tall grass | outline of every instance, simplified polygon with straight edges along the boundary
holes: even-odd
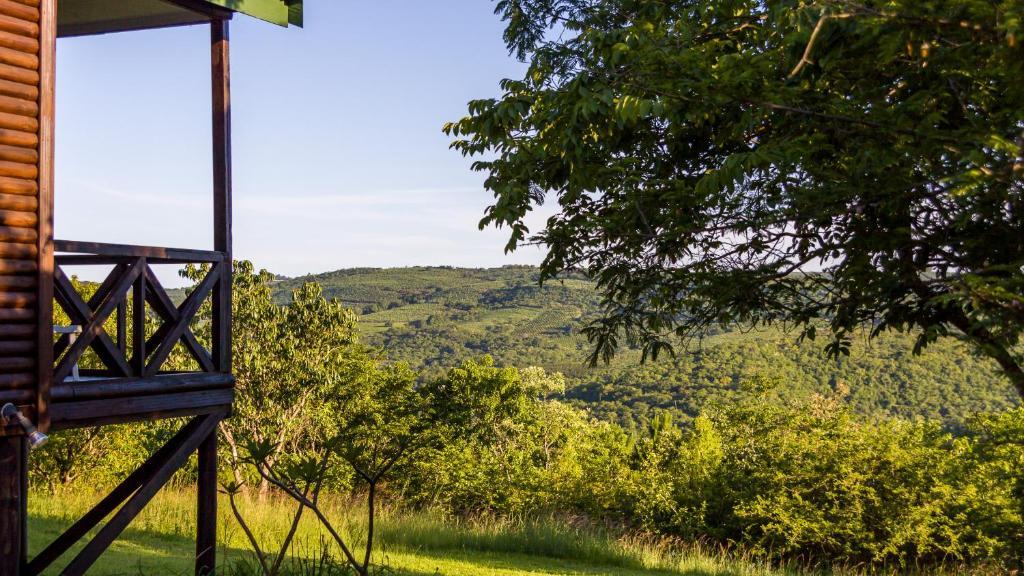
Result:
[[[620,535],[580,520],[554,515],[524,520],[490,518],[458,519],[430,511],[410,512],[384,506],[378,517],[377,563],[387,563],[389,555],[402,552],[470,556],[475,552],[561,559],[627,570],[649,570],[664,574],[771,576],[819,574],[862,574],[857,567],[772,566],[747,555],[710,546],[636,534]],[[195,536],[195,493],[185,490],[165,490],[133,521],[132,530],[183,542]],[[305,513],[289,556],[289,574],[340,574],[335,558],[340,554],[329,544],[328,535],[309,512]],[[275,554],[296,510],[292,502],[274,497],[265,499],[238,498],[241,513],[265,550]],[[103,495],[92,490],[79,488],[52,495],[37,495],[29,501],[29,516],[69,524],[86,512]],[[230,511],[226,497],[219,505],[219,544],[226,575],[257,574],[245,537]],[[329,495],[323,499],[323,509],[349,541],[361,545],[366,535],[365,516],[359,502]],[[947,574],[998,574],[996,568],[951,566],[942,571]],[[894,569],[887,573],[914,573],[914,570]]]

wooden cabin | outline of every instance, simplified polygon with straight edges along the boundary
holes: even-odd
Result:
[[[63,574],[83,574],[193,452],[199,456],[196,573],[212,573],[215,565],[217,423],[231,412],[234,380],[231,371],[231,160],[229,72],[229,22],[237,13],[285,26],[302,24],[302,0],[0,0],[0,406],[11,404],[0,428],[0,576],[39,575],[102,521],[107,520],[73,559],[63,558]],[[58,37],[134,31],[182,25],[206,25],[210,27],[214,246],[209,250],[102,244],[83,239],[55,240],[53,236],[54,169],[54,133],[55,53]],[[189,417],[179,433],[45,550],[29,560],[27,550],[26,499],[30,433],[34,425],[43,433],[54,430],[169,418]],[[173,302],[153,271],[153,264],[204,264],[208,272],[183,302]],[[65,268],[72,266],[106,267],[110,273],[89,298],[78,293]],[[213,302],[208,347],[193,332],[192,320],[205,302]],[[179,343],[194,360],[195,372],[169,371],[166,365],[169,354]],[[55,305],[71,319],[70,326],[54,326]],[[82,357],[90,350],[92,370],[78,369]]]

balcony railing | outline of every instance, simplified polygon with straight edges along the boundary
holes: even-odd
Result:
[[[223,282],[230,283],[229,264],[221,252],[65,241],[55,241],[54,295],[56,303],[70,317],[72,328],[55,327],[53,359],[55,392],[76,372],[83,379],[142,379],[171,373],[182,374],[182,369],[166,370],[165,365],[179,341],[198,367],[184,372],[225,373],[229,371],[222,357],[228,338],[230,309],[221,309],[221,299],[214,297]],[[184,265],[189,264],[204,265],[205,273],[180,304],[175,304],[150,266],[162,264]],[[79,293],[65,269],[72,266],[112,266],[110,271],[91,296],[86,297]],[[210,341],[214,350],[207,349],[196,336],[193,324],[202,306],[208,299],[213,301]],[[102,367],[76,370],[86,352],[91,349]]]

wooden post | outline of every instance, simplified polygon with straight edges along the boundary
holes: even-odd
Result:
[[[27,457],[28,447],[25,437],[0,437],[0,536],[0,575],[22,576],[27,560]]]
[[[79,576],[86,573],[93,564],[173,475],[187,460],[191,453],[197,450],[202,442],[209,434],[214,433],[221,417],[218,413],[198,417],[184,429],[186,433],[176,435],[173,441],[172,453],[151,473],[147,475],[139,487],[111,517],[107,522],[78,553],[61,573],[67,576]],[[200,524],[204,521],[200,517]]]
[[[146,346],[145,324],[146,316],[146,297],[147,287],[146,283],[148,264],[146,259],[142,258],[140,264],[143,270],[136,281],[133,288],[132,334],[133,338],[131,364],[134,376],[144,376],[146,368],[146,357],[147,353]]]
[[[212,113],[214,224],[214,250],[223,253],[226,265],[222,269],[221,279],[213,298],[214,313],[213,320],[213,358],[219,372],[231,373],[231,279],[232,257],[232,197],[231,144],[231,116],[229,50],[229,22],[225,20],[216,20],[211,23]]]
[[[224,255],[224,261],[219,265],[220,277],[213,295],[212,355],[216,370],[223,373],[231,373],[232,251],[231,112],[230,85],[229,24],[228,20],[213,20],[211,24],[212,132],[213,150],[214,249]],[[206,576],[215,573],[217,498],[217,431],[215,428],[198,448],[198,516],[195,571],[197,575]]]
[[[217,476],[217,428],[214,428],[200,445],[198,451],[198,468],[197,539],[195,572],[197,576],[211,576],[215,573],[216,557]]]
[[[37,255],[38,259],[36,295],[37,316],[36,331],[37,352],[36,365],[37,390],[36,399],[36,424],[44,432],[49,429],[50,421],[49,411],[50,391],[53,381],[53,326],[52,310],[54,294],[54,268],[53,215],[55,84],[56,32],[56,0],[43,0],[38,3],[40,12],[39,67],[40,72],[39,89],[38,192]]]
[[[202,416],[190,421],[170,440],[156,451],[138,468],[129,475],[105,497],[34,558],[28,565],[27,574],[40,574],[70,549],[106,518],[154,478],[163,467],[179,453],[183,462],[189,454],[180,450],[182,444],[189,442],[189,438],[195,434],[203,424]],[[211,425],[207,430],[215,428]]]

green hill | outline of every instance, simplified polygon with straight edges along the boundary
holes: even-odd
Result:
[[[637,352],[626,350],[610,365],[591,368],[585,364],[589,346],[578,330],[598,312],[594,285],[579,275],[537,286],[537,269],[520,265],[491,269],[464,269],[447,267],[386,269],[351,269],[275,282],[275,298],[283,302],[302,281],[320,282],[327,296],[339,299],[357,311],[367,341],[384,348],[392,359],[407,361],[429,378],[469,357],[490,354],[499,363],[518,366],[536,365],[566,374],[568,382],[567,398],[597,415],[629,426],[646,424],[657,410],[667,410],[686,420],[716,402],[749,393],[752,381],[770,387],[779,400],[840,389],[858,412],[868,415],[924,416],[955,425],[974,412],[1005,409],[1018,403],[1011,386],[999,377],[993,364],[952,341],[939,342],[920,356],[912,356],[912,336],[890,333],[870,342],[857,342],[850,357],[835,361],[822,356],[820,342],[797,344],[794,336],[777,330],[719,333],[680,351],[676,358],[641,364]]]

